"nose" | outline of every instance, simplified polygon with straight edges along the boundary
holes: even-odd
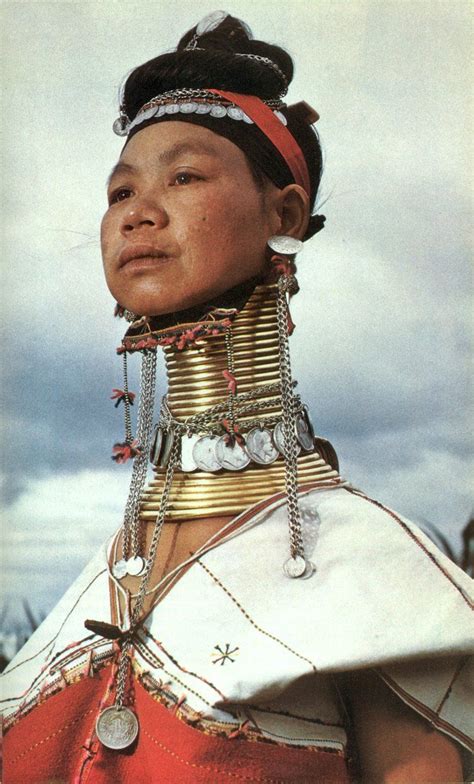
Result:
[[[143,199],[138,202],[135,198],[129,208],[125,210],[122,220],[121,227],[121,232],[123,236],[130,236],[133,232],[151,229],[159,229],[165,227],[168,223],[168,217],[166,211],[160,206],[150,199]]]

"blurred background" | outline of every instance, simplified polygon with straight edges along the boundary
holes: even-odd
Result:
[[[246,20],[257,37],[285,46],[296,61],[296,72],[288,100],[306,100],[320,112],[318,127],[326,157],[320,204],[328,223],[298,258],[301,292],[294,301],[293,314],[297,327],[292,343],[294,372],[319,434],[331,440],[339,454],[342,474],[366,492],[426,526],[434,526],[456,556],[462,551],[461,533],[471,514],[470,477],[469,355],[471,278],[469,248],[473,220],[470,199],[472,113],[469,62],[472,50],[471,4],[465,0],[452,0],[231,0],[225,10]],[[208,1],[140,2],[117,0],[36,2],[3,0],[2,191],[2,309],[4,316],[1,359],[3,406],[3,629],[0,646],[6,659],[59,598],[97,548],[120,524],[131,469],[111,462],[111,445],[122,437],[122,416],[109,399],[112,387],[121,386],[120,362],[114,353],[125,325],[113,319],[113,301],[102,280],[98,226],[106,205],[105,182],[123,144],[111,131],[121,79],[132,67],[176,45],[181,35],[215,7]]]

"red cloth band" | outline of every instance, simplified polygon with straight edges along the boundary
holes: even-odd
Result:
[[[272,782],[309,784],[316,781],[328,784],[349,784],[349,773],[342,753],[316,747],[286,746],[246,740],[245,735],[232,739],[207,734],[190,726],[150,696],[139,682],[135,681],[133,709],[139,718],[140,728],[137,744],[124,751],[111,751],[100,744],[94,730],[97,717],[104,702],[111,703],[108,685],[112,670],[108,667],[91,677],[87,677],[52,696],[35,708],[8,731],[5,738],[5,782],[11,784],[44,784],[51,781],[78,784],[146,784],[158,781],[162,784],[244,784],[248,782]]]
[[[272,143],[285,160],[294,178],[296,184],[300,185],[310,197],[310,180],[307,165],[301,148],[283,123],[275,116],[273,111],[259,98],[255,96],[224,91],[216,89],[209,89],[209,92],[216,94],[233,103],[244,111],[248,116]]]

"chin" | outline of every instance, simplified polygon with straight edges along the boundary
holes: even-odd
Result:
[[[193,294],[191,293],[180,296],[177,291],[172,292],[174,296],[167,296],[163,294],[159,296],[132,296],[116,297],[117,301],[125,308],[138,316],[162,316],[184,310],[204,304],[223,293],[226,289],[216,287],[212,290]]]

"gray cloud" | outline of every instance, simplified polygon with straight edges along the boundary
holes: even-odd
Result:
[[[273,3],[235,0],[231,12],[246,19],[256,34],[286,45],[298,64],[290,100],[305,99],[318,108],[327,165],[321,195],[328,226],[301,255],[299,278],[302,290],[292,305],[297,328],[292,346],[295,373],[320,433],[334,439],[346,477],[404,513],[435,520],[455,540],[471,508],[467,479],[470,451],[467,371],[470,279],[470,134],[466,107],[469,3],[465,2],[382,2],[370,0]],[[22,591],[21,569],[31,572],[31,587],[46,610],[106,533],[117,524],[128,483],[128,470],[110,464],[110,446],[122,434],[122,418],[108,398],[112,387],[121,385],[120,363],[114,353],[124,325],[112,320],[113,303],[102,281],[98,235],[107,175],[122,146],[111,132],[119,80],[130,68],[174,44],[184,31],[210,10],[206,1],[177,3],[174,14],[151,3],[119,1],[99,3],[5,3],[4,13],[9,32],[4,78],[7,116],[2,150],[4,219],[2,273],[5,320],[2,361],[6,437],[2,460],[7,494],[12,560],[8,577],[15,590]],[[62,535],[65,516],[82,535],[83,544],[72,558],[68,538]],[[31,554],[46,529],[48,545],[34,566]],[[87,525],[102,497],[103,527]],[[68,501],[80,504],[85,492],[92,503],[79,513]],[[34,509],[35,529],[28,523]]]

